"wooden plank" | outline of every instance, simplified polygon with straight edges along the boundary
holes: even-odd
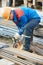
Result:
[[[36,46],[42,49],[43,49],[43,43],[41,42],[35,41],[34,43],[34,40],[31,44],[31,45]]]
[[[5,59],[1,59],[0,61],[0,65],[14,65],[14,63],[10,61]]]
[[[18,56],[27,59],[37,63],[43,64],[43,56],[37,55],[37,54],[35,54],[21,50],[18,50],[18,49],[12,48],[11,46],[10,48],[7,48],[3,50],[8,51],[10,52],[11,51],[12,52]],[[10,50],[10,51],[9,50]]]
[[[13,21],[7,20],[9,21],[2,19],[0,19],[0,25],[6,26],[7,27],[12,28],[16,27],[17,28],[15,23]]]
[[[31,48],[29,48],[38,54],[43,56],[43,49],[42,49],[37,46],[31,45]]]
[[[3,51],[2,53],[2,50],[0,56],[2,56],[4,58],[9,60],[13,62],[21,65],[26,65],[24,64],[29,65],[34,65],[28,61],[18,58],[17,57],[10,54],[6,53]]]
[[[43,36],[43,27],[41,28],[36,29],[38,30],[34,30],[33,34],[39,36]]]
[[[38,44],[43,46],[43,39],[38,37],[35,37],[34,35],[32,44],[37,45]]]
[[[43,50],[43,45],[42,45],[38,43],[34,44],[33,45],[33,46],[37,46],[39,48]]]

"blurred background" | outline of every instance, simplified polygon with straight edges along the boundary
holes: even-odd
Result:
[[[7,6],[11,7],[24,6],[29,7],[40,10],[43,10],[43,0],[0,0],[0,7],[4,7]]]

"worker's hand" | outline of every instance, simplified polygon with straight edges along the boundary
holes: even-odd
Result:
[[[17,32],[14,36],[15,39],[19,39],[20,37],[20,36]]]

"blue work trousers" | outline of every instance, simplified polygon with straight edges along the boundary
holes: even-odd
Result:
[[[38,26],[38,25],[40,21],[39,19],[34,19],[30,20],[25,26],[24,29],[24,33],[23,34],[27,36],[30,36],[30,38],[25,37],[24,39],[23,50],[29,51],[30,49],[30,43],[33,37],[32,36],[33,31],[36,26]]]

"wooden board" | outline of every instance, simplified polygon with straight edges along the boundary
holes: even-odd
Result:
[[[31,42],[30,49],[34,52],[40,55],[43,55],[43,39],[37,37],[33,37],[33,42]]]
[[[12,58],[16,58],[16,55],[17,57],[20,57],[25,59],[27,59],[23,62],[23,61],[20,61],[20,58],[19,58],[19,60],[17,59],[18,62],[20,62],[20,63],[22,62],[23,63],[27,60],[27,61],[31,61],[32,62],[43,64],[43,56],[37,55],[37,54],[33,54],[34,53],[27,52],[22,50],[19,50],[15,48],[12,48],[12,47],[6,48],[1,50],[0,52],[2,52],[2,53],[0,53],[0,55],[1,55],[5,57],[5,55],[3,55],[3,53],[9,53],[8,55],[11,53],[13,53]],[[10,60],[11,60],[11,57],[10,57]],[[27,62],[27,65],[28,65],[28,62]],[[15,61],[16,59],[14,60]],[[8,57],[8,56],[7,56]],[[23,60],[23,59],[22,60]]]
[[[11,28],[17,28],[15,23],[14,22],[9,20],[9,21],[2,19],[0,19],[0,24],[1,26],[5,26]]]
[[[36,29],[38,30],[34,30],[33,34],[37,36],[42,36],[43,38],[43,27],[41,28]]]
[[[8,60],[4,59],[0,59],[0,65],[14,65],[14,63]]]

